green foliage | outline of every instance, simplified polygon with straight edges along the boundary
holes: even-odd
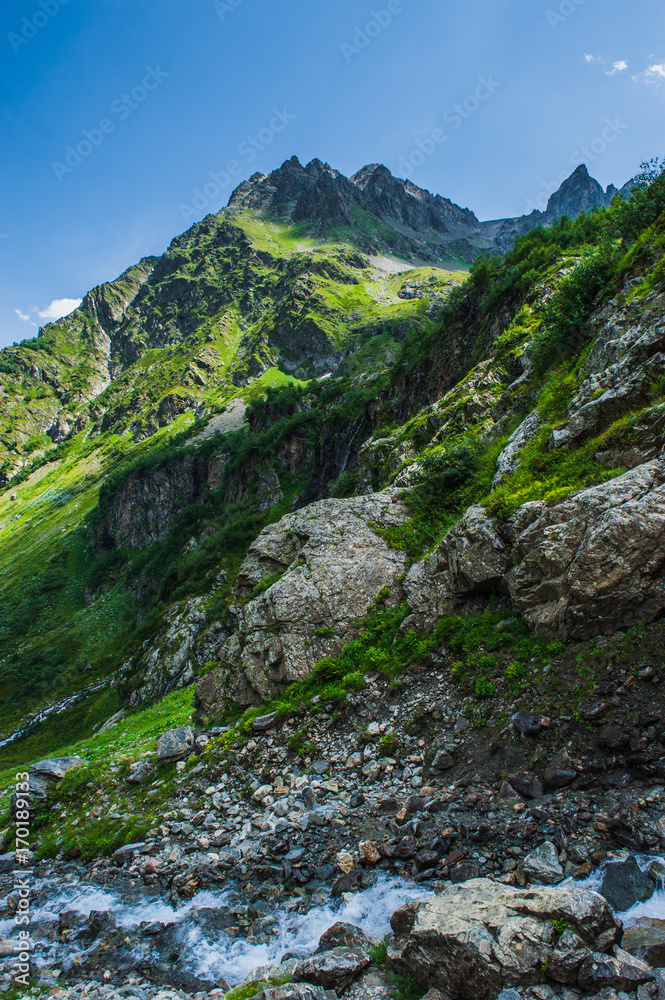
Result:
[[[477,698],[488,698],[493,696],[496,691],[496,684],[483,675],[482,675],[475,680],[475,694]]]
[[[369,945],[367,951],[374,964],[381,968],[385,968],[387,961],[387,940],[383,940],[379,942]]]
[[[559,282],[544,315],[544,330],[534,341],[531,352],[537,374],[542,374],[554,364],[579,352],[589,337],[587,322],[599,298],[610,286],[619,254],[614,246],[602,245],[583,255],[571,272]]]

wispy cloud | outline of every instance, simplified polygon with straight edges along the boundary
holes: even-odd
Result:
[[[628,63],[624,60],[620,60],[614,62],[611,70],[607,70],[605,71],[607,75],[613,75],[618,72],[624,72],[628,67]]]
[[[62,298],[64,299],[52,300],[50,304],[43,309],[31,305],[26,313],[19,309],[15,309],[15,312],[23,322],[28,322],[33,326],[39,325],[33,320],[38,319],[52,322],[68,315],[81,304],[82,300],[79,298]]]
[[[589,63],[600,60],[599,59],[599,57],[597,57],[589,53],[585,53],[584,56],[586,62]]]
[[[647,77],[659,79],[665,79],[665,62],[663,63],[657,63],[650,66],[647,71]]]

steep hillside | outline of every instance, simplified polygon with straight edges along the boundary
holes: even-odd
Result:
[[[628,200],[524,234],[505,256],[477,260],[464,287],[465,272],[400,260],[394,234],[457,234],[476,217],[371,166],[348,181],[316,161],[304,169],[291,160],[268,178],[256,176],[233,195],[229,209],[205,219],[173,242],[162,259],[146,261],[89,295],[71,316],[44,329],[37,340],[3,352],[3,391],[15,407],[5,439],[7,488],[0,501],[3,576],[0,631],[3,690],[0,721],[6,734],[60,698],[77,698],[64,712],[32,723],[27,734],[1,750],[7,763],[66,746],[73,730],[84,736],[119,709],[134,709],[198,677],[202,718],[221,718],[284,691],[323,661],[348,675],[344,651],[360,639],[377,600],[389,601],[392,641],[432,631],[445,616],[477,612],[497,600],[548,640],[567,641],[660,615],[659,463],[662,440],[662,178],[652,171]],[[600,595],[593,571],[607,558],[590,543],[611,524],[624,568]],[[624,497],[654,506],[631,560],[620,545],[637,524],[616,521]],[[583,518],[584,530],[571,527],[569,560],[555,568],[548,544]],[[587,185],[580,171],[555,205],[573,204]],[[391,233],[369,246],[367,220],[380,218]]]

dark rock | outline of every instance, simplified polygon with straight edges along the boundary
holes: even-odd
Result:
[[[655,888],[653,881],[641,870],[634,857],[630,856],[626,861],[611,863],[606,868],[600,892],[615,910],[619,912],[627,910],[638,902],[647,900],[652,896]]]
[[[352,924],[340,921],[336,923],[321,935],[315,954],[339,947],[366,951],[371,942],[365,933],[358,927]]]
[[[320,759],[313,764],[313,770],[316,774],[321,775],[328,771],[329,767],[329,763],[324,759]]]
[[[2,855],[0,855],[0,874],[3,874],[13,870],[16,865],[15,854],[13,851]]]
[[[315,986],[308,983],[289,983],[282,986],[272,987],[261,992],[256,995],[252,1000],[330,1000],[329,995],[320,987]]]
[[[454,767],[455,761],[451,754],[444,750],[440,750],[436,754],[430,765],[430,770],[433,772],[444,772]]]
[[[598,741],[599,745],[613,751],[619,751],[628,745],[630,738],[630,734],[616,725],[608,725],[601,728],[598,734]]]
[[[439,858],[439,853],[433,850],[423,849],[416,853],[413,861],[417,871],[423,871],[434,867],[437,865]]]
[[[342,895],[342,893],[354,891],[359,887],[359,883],[363,872],[359,869],[354,869],[349,872],[344,874],[335,880],[331,888],[331,894],[334,899]]]
[[[644,963],[626,954],[619,949],[618,957],[596,952],[582,964],[578,974],[578,984],[584,990],[595,992],[609,987],[616,990],[631,991],[640,985],[653,981],[654,977],[651,969]]]
[[[259,733],[264,732],[270,729],[273,725],[277,716],[276,712],[275,712],[255,718],[252,723],[252,731]]]
[[[542,721],[541,716],[534,714],[521,711],[517,711],[511,718],[512,723],[519,732],[525,735],[535,736],[539,733],[542,727]]]

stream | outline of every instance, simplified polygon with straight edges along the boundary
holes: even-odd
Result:
[[[379,875],[371,886],[332,902],[324,889],[309,897],[296,895],[270,903],[262,899],[250,904],[234,889],[200,891],[190,899],[175,906],[156,891],[135,884],[100,886],[88,881],[84,869],[60,876],[47,875],[31,879],[31,931],[34,943],[33,960],[41,972],[61,970],[63,979],[92,976],[99,979],[108,967],[118,978],[137,970],[174,970],[209,984],[223,978],[231,986],[241,983],[255,968],[314,953],[321,935],[338,920],[358,925],[372,939],[379,941],[390,932],[390,916],[404,903],[432,895],[432,891],[401,878]],[[650,899],[618,914],[626,928],[642,917],[665,919],[665,886],[661,880]],[[0,940],[16,937],[17,929],[6,900],[0,910]],[[602,867],[586,881],[568,884],[599,890],[604,872]],[[654,857],[637,857],[643,869]]]
[[[126,959],[132,958],[135,965],[146,961],[162,966],[177,961],[178,969],[207,982],[215,982],[222,976],[231,986],[240,983],[258,966],[281,962],[284,956],[301,958],[315,951],[321,935],[337,921],[345,921],[361,927],[369,937],[380,941],[390,930],[390,915],[404,903],[427,896],[432,893],[404,880],[381,876],[373,886],[341,900],[313,906],[304,913],[305,900],[297,896],[272,907],[262,902],[246,905],[235,890],[198,892],[194,897],[176,907],[159,896],[149,895],[136,888],[129,894],[85,883],[74,877],[69,881],[36,878],[32,883],[31,929],[35,945],[33,959],[41,971],[60,967],[66,975],[98,949],[102,936],[108,941],[109,923],[121,932],[118,941]],[[104,927],[104,934],[90,941],[91,914],[110,914],[110,921],[96,919]],[[8,938],[17,932],[12,918],[0,920],[0,938]],[[63,924],[74,931],[64,943],[60,940]]]

